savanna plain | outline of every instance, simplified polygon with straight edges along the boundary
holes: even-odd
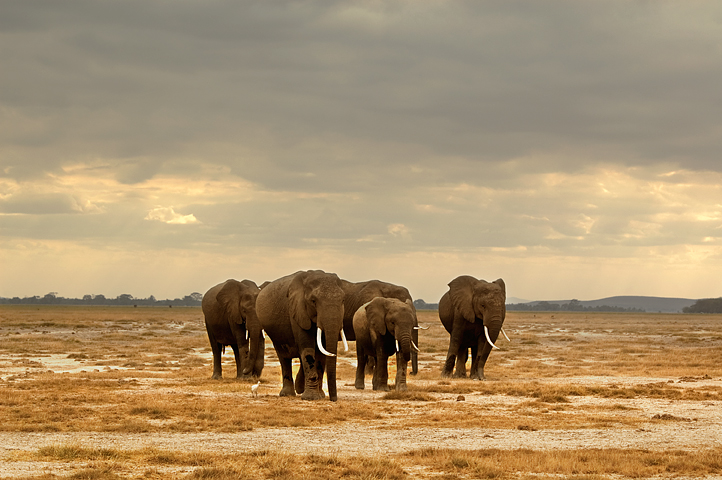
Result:
[[[127,478],[200,479],[474,479],[478,478],[525,479],[722,478],[722,315],[508,312],[504,327],[511,341],[500,338],[486,366],[487,382],[439,378],[449,340],[435,312],[419,311],[421,357],[418,375],[408,377],[409,392],[374,392],[368,375],[365,390],[354,389],[355,344],[338,359],[338,402],[280,398],[280,368],[270,341],[266,339],[266,363],[256,397],[251,394],[252,380],[237,380],[231,348],[224,355],[224,380],[212,381],[212,357],[200,308],[0,306],[0,479],[123,479]],[[390,362],[389,377],[393,383],[395,362]]]

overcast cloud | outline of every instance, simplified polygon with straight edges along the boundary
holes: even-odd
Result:
[[[0,296],[27,296],[55,291],[64,296],[91,294],[176,297],[207,288],[230,277],[264,282],[300,269],[321,268],[352,280],[378,278],[408,286],[415,297],[437,302],[451,279],[460,274],[506,279],[508,295],[530,299],[595,298],[623,294],[691,297],[720,296],[722,257],[722,7],[718,2],[566,1],[251,2],[184,0],[63,1],[5,0],[0,9]]]

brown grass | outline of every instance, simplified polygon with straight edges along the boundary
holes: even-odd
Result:
[[[699,477],[722,474],[722,448],[713,448],[695,452],[606,449],[559,450],[544,452],[522,449],[508,451],[495,449],[463,450],[429,448],[383,458],[347,457],[316,455],[297,455],[266,451],[260,451],[231,455],[220,453],[188,452],[170,452],[151,448],[127,451],[111,449],[90,449],[72,445],[58,445],[40,449],[31,456],[39,461],[87,462],[88,466],[69,478],[125,478],[133,472],[144,472],[132,478],[223,479],[249,478],[274,479],[397,479],[412,478],[422,472],[426,478],[559,478],[641,478],[677,476],[681,475]],[[182,467],[190,467],[190,474]]]
[[[656,452],[641,450],[596,449],[562,450],[543,452],[522,449],[510,451],[504,451],[495,449],[471,451],[465,450],[426,449],[409,453],[405,457],[410,457],[417,463],[448,474],[455,473],[473,478],[504,478],[515,477],[520,473],[540,478],[536,475],[559,475],[569,478],[573,476],[599,476],[603,478],[614,475],[618,475],[627,478],[647,478],[659,475],[675,475],[682,474],[694,476],[715,475],[722,473],[722,447],[695,452],[670,451]]]
[[[501,351],[493,352],[486,367],[487,382],[439,378],[449,339],[434,312],[419,312],[420,324],[431,328],[420,332],[421,364],[420,375],[408,377],[409,391],[346,401],[341,392],[339,402],[303,402],[296,398],[279,398],[280,368],[268,365],[264,371],[259,399],[250,396],[250,380],[234,380],[235,369],[230,348],[224,356],[224,380],[210,381],[212,359],[200,308],[50,307],[0,306],[0,430],[20,432],[236,432],[268,427],[308,427],[348,422],[402,429],[407,425],[457,428],[460,415],[465,425],[524,430],[606,428],[636,428],[647,422],[695,422],[691,419],[663,414],[656,418],[627,404],[633,399],[703,402],[722,401],[722,388],[703,385],[703,380],[722,376],[719,354],[722,344],[722,317],[705,315],[534,313],[510,312],[504,327],[512,343],[500,338]],[[283,455],[261,451],[232,456],[195,452],[94,450],[62,445],[38,451],[30,460],[83,461],[89,466],[73,478],[337,478],[402,478],[433,473],[434,478],[516,478],[560,475],[579,478],[640,477],[659,475],[720,475],[719,450],[652,452],[637,450],[493,451],[424,450],[383,459]],[[340,355],[338,374],[341,383],[354,383],[354,350]],[[591,406],[575,400],[586,397],[610,399],[604,406]],[[69,373],[47,372],[53,362],[60,362]],[[607,382],[576,382],[576,378],[609,378]],[[269,340],[265,351],[270,362],[275,356]],[[633,381],[639,376],[658,380]]]

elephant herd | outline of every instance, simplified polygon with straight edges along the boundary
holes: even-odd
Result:
[[[238,281],[230,279],[209,289],[203,297],[202,304],[206,327],[213,354],[213,379],[222,377],[221,356],[225,346],[231,346],[235,355],[237,377],[260,377],[264,364],[265,336],[270,337],[281,365],[283,385],[279,396],[301,395],[303,399],[312,400],[326,398],[322,388],[324,373],[327,379],[328,396],[331,401],[337,401],[336,364],[339,340],[348,352],[348,341],[356,341],[357,363],[355,387],[363,390],[365,368],[373,368],[373,390],[388,390],[388,357],[395,354],[397,363],[396,390],[406,391],[406,376],[408,361],[412,363],[412,375],[418,372],[418,324],[412,298],[407,288],[376,280],[353,283],[321,270],[311,270],[298,272],[258,286],[251,280]],[[484,379],[484,365],[502,328],[505,315],[505,285],[501,278],[491,283],[468,276],[461,276],[449,282],[449,290],[439,301],[439,318],[450,335],[449,349],[441,376],[465,377],[469,348],[472,354],[471,379]],[[299,358],[301,366],[294,380],[291,366],[293,358]]]

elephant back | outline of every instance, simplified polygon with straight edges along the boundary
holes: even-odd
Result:
[[[360,344],[367,348],[372,348],[369,330],[369,321],[367,315],[366,308],[370,302],[370,300],[358,308],[353,314],[353,328],[355,336],[355,340]]]
[[[216,299],[218,293],[221,289],[226,282],[219,284],[212,287],[204,294],[201,304],[202,310],[207,321],[213,313],[218,307],[218,303]]]
[[[295,274],[291,274],[266,284],[260,291],[256,300],[256,312],[262,327],[267,330],[267,328],[279,322],[280,320],[289,321],[288,297],[288,292],[289,286]]]

